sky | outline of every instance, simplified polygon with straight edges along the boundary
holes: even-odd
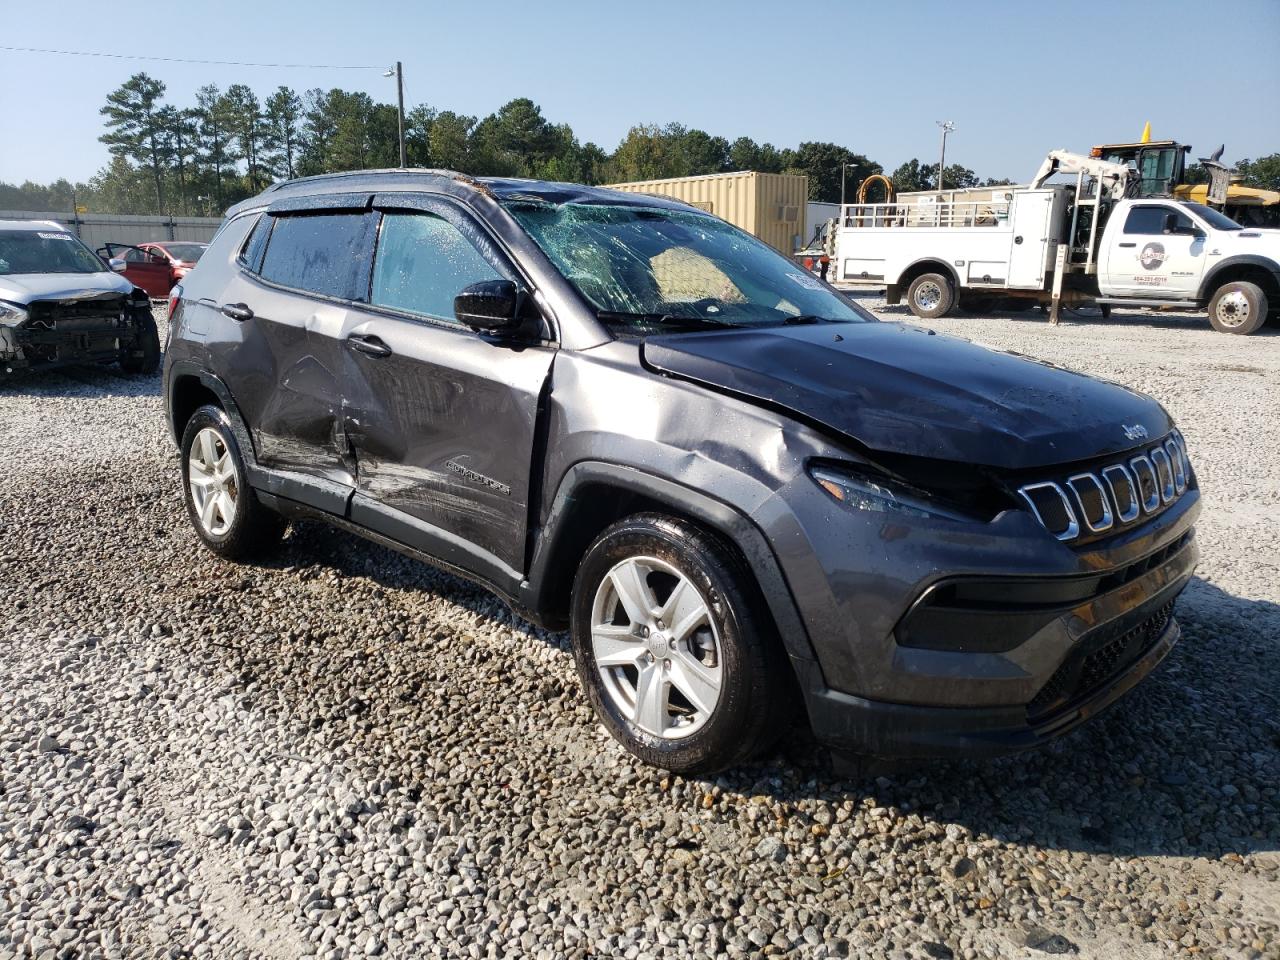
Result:
[[[1051,5],[1015,0],[788,3],[751,0],[646,0],[645,4],[570,0],[459,2],[271,0],[109,5],[72,0],[56,5],[0,0],[0,45],[158,57],[320,65],[363,65],[374,69],[294,69],[153,62],[0,50],[0,182],[86,180],[108,162],[99,110],[109,92],[141,70],[166,83],[168,101],[185,107],[201,84],[247,83],[263,97],[282,83],[298,89],[339,86],[394,103],[394,84],[381,70],[403,60],[408,106],[420,103],[482,117],[514,97],[530,97],[553,123],[569,122],[579,138],[612,150],[633,124],[677,122],[732,139],[744,135],[782,147],[808,140],[836,141],[892,169],[912,156],[936,164],[941,120],[954,121],[946,158],[987,176],[1028,180],[1050,148],[1086,152],[1093,143],[1136,140],[1148,120],[1155,136],[1192,144],[1194,159],[1225,143],[1228,161],[1280,151],[1280,0],[1235,0],[1230,5],[1191,0],[1087,0]]]

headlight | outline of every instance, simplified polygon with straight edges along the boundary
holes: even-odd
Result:
[[[26,309],[15,304],[0,302],[0,324],[8,326],[16,326],[28,319],[28,313]]]
[[[926,494],[893,486],[887,481],[874,480],[835,468],[822,466],[809,468],[810,477],[832,498],[851,508],[862,512],[879,513],[924,519],[941,519],[972,522],[977,519],[947,505],[930,499]]]

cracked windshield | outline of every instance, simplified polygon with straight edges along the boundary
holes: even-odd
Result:
[[[823,283],[764,244],[719,219],[698,213],[620,205],[545,202],[520,199],[507,202],[507,207],[557,267],[597,310],[601,320],[618,333],[641,336],[661,332],[819,322],[863,322],[867,316]]]

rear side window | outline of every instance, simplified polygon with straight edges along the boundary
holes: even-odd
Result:
[[[383,218],[374,266],[371,303],[437,319],[456,322],[453,304],[455,296],[471,283],[504,278],[455,225],[440,217],[424,213],[386,213]]]
[[[265,214],[261,214],[258,218],[250,234],[247,239],[238,260],[256,274],[260,269],[263,255],[271,229],[272,218]]]
[[[348,213],[282,216],[276,218],[260,271],[264,279],[289,287],[335,298],[355,300],[364,298],[358,291],[361,279],[367,279],[367,253],[365,241],[369,216],[363,213]]]

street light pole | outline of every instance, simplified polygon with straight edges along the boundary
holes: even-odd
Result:
[[[386,71],[382,76],[387,77],[395,76],[397,85],[398,115],[399,167],[407,168],[407,158],[404,125],[404,95],[402,62],[397,61],[393,70]]]
[[[404,127],[404,96],[402,63],[397,60],[396,65],[397,93],[398,97],[398,124],[399,146],[399,159],[401,168],[407,167],[407,158]]]
[[[955,126],[953,121],[936,121],[936,125],[942,129],[940,159],[938,169],[937,189],[940,194],[944,188],[943,175],[945,160],[945,152],[946,140],[948,133],[954,130]]]

